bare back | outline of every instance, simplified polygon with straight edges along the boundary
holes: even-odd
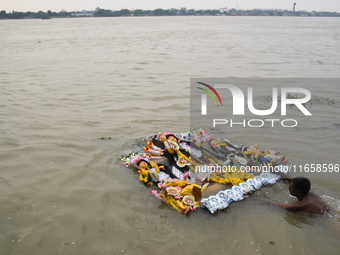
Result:
[[[309,213],[319,214],[323,214],[328,212],[330,211],[330,207],[315,193],[311,191],[310,191],[306,197],[302,201],[298,201],[304,203],[305,203],[307,208],[306,209],[305,211]]]

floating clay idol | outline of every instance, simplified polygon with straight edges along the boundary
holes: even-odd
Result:
[[[131,154],[126,157],[119,158],[124,161],[126,166],[130,166],[138,170],[140,181],[146,184],[155,184],[160,191],[154,189],[151,193],[175,209],[185,214],[194,210],[197,206],[206,207],[211,213],[227,208],[231,202],[243,200],[247,194],[261,188],[262,186],[275,183],[279,178],[279,176],[263,170],[264,166],[271,169],[277,164],[285,162],[284,156],[278,156],[276,152],[265,150],[261,151],[258,144],[249,147],[233,144],[229,140],[216,138],[206,130],[199,129],[193,129],[190,133],[180,133],[160,132],[149,136],[143,139],[146,143],[142,150]],[[253,166],[263,169],[262,174],[243,172],[244,166]],[[289,172],[289,167],[281,165],[273,171]],[[209,197],[202,198],[202,192]],[[164,165],[158,164],[162,162]]]

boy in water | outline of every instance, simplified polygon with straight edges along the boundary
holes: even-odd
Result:
[[[309,179],[303,177],[293,178],[283,173],[279,174],[290,183],[289,190],[291,195],[297,197],[298,201],[291,204],[285,204],[281,203],[279,204],[271,203],[273,204],[290,211],[302,211],[307,212],[313,214],[322,214],[330,212],[330,208],[317,194],[310,190],[311,185]]]

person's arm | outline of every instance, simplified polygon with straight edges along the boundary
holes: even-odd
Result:
[[[289,182],[291,182],[293,178],[294,177],[292,177],[289,175],[280,171],[275,171],[273,168],[270,172],[274,174],[280,175],[282,179],[284,179],[288,181]]]
[[[308,205],[300,202],[294,202],[296,203],[288,204],[282,204],[284,203],[276,204],[276,205],[284,209],[291,211],[304,211],[308,209]]]
[[[282,179],[284,179],[288,181],[289,182],[291,182],[293,178],[294,177],[292,177],[289,175],[285,173],[280,171],[280,170],[272,168],[269,169],[271,169],[270,172],[274,174],[280,175]]]
[[[287,180],[289,182],[291,182],[293,178],[294,177],[289,176],[289,175],[282,172],[275,172],[273,173],[278,174],[282,177],[280,178]]]
[[[301,202],[295,202],[291,204],[279,203],[274,202],[267,199],[265,199],[261,198],[261,200],[265,202],[267,204],[280,207],[287,210],[292,211],[303,211],[307,209],[308,207],[309,206]]]

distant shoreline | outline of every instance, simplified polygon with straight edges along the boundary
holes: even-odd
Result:
[[[100,17],[93,16],[89,16],[69,17],[57,17],[29,18],[0,18],[0,22],[2,20],[37,20],[41,19],[41,20],[62,19],[68,19],[89,18],[132,18],[136,17],[140,18],[145,17],[145,18],[152,17],[203,17],[269,17],[267,18],[274,17],[279,17],[283,18],[290,17],[311,18],[335,18],[340,17],[340,15],[338,16],[265,16],[237,15],[229,15],[231,16],[225,15],[184,15],[186,16],[180,15],[173,16],[171,15],[164,15],[162,16],[98,16]]]
[[[8,13],[4,10],[0,11],[0,19],[41,19],[64,18],[96,17],[140,17],[147,16],[145,17],[156,16],[256,16],[262,17],[266,16],[289,17],[340,17],[340,13],[336,12],[332,12],[314,11],[310,12],[302,11],[293,11],[277,9],[265,9],[241,10],[224,8],[217,10],[216,9],[210,10],[196,10],[192,9],[188,10],[186,8],[176,9],[167,9],[143,10],[139,9],[133,10],[124,9],[117,11],[107,10],[98,8],[94,11],[80,11],[65,12],[67,11],[55,12],[50,11],[45,12],[41,11],[37,12],[19,12],[13,11]]]

